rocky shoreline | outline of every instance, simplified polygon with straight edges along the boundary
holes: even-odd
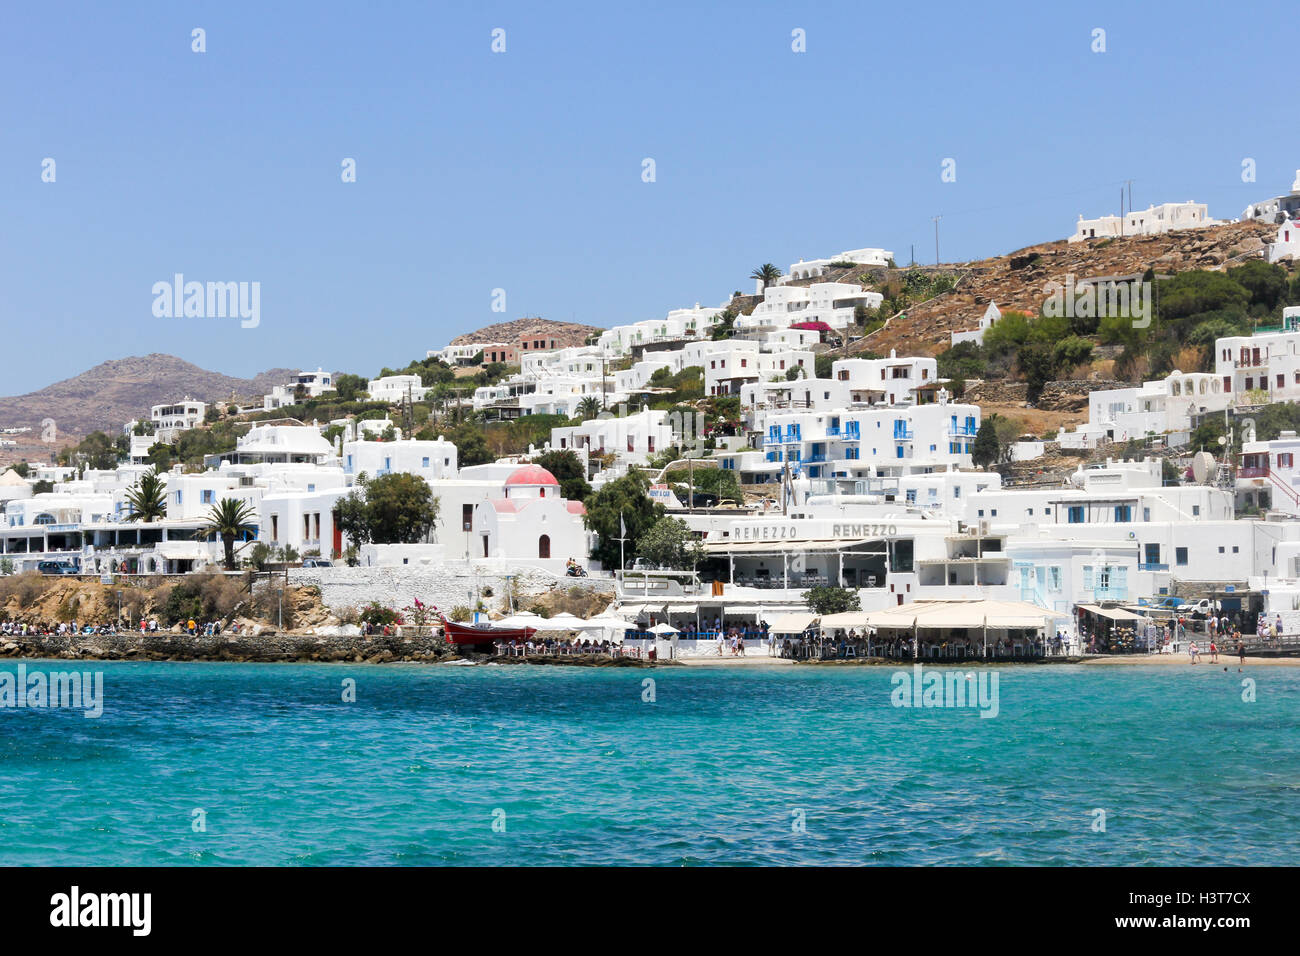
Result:
[[[111,635],[37,635],[11,636],[0,643],[0,656],[15,658],[47,658],[77,660],[136,660],[262,662],[328,662],[381,663],[401,661],[428,663],[458,659],[459,655],[437,639],[425,636],[327,636],[287,632],[211,636],[165,633],[143,635],[133,631]]]

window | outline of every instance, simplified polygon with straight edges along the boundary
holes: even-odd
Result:
[[[472,530],[473,504],[463,504],[462,509],[462,530],[467,532]]]
[[[1083,506],[1069,506],[1067,523],[1085,523],[1085,510]]]
[[[1188,563],[1188,549],[1185,547],[1175,547],[1175,563],[1180,566],[1186,566]]]
[[[539,559],[549,559],[551,555],[550,540],[549,535],[543,535],[539,537],[538,546]]]
[[[1151,518],[1151,509],[1148,507],[1143,507],[1143,522],[1150,522]]]
[[[1199,516],[1201,510],[1199,505],[1192,505],[1192,512],[1193,516]]]
[[[212,504],[214,499],[214,492],[209,489],[207,490],[203,490],[201,494],[201,504]]]
[[[1126,523],[1131,521],[1131,506],[1127,505],[1116,505],[1114,508],[1114,520],[1118,523]]]
[[[422,468],[430,468],[430,458],[425,455],[422,459]]]
[[[1144,563],[1151,565],[1155,565],[1160,563],[1160,545],[1157,543],[1149,543],[1144,546],[1145,556]]]

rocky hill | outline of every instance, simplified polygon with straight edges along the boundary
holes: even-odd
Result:
[[[601,328],[577,323],[556,321],[540,318],[522,318],[516,320],[494,324],[452,339],[450,344],[455,345],[490,342],[516,343],[522,336],[536,334],[555,339],[560,347],[582,346],[590,336],[606,331]]]
[[[228,399],[234,394],[244,397],[268,393],[273,385],[285,382],[292,369],[273,369],[248,380],[208,371],[171,355],[158,353],[106,361],[80,374],[25,395],[0,398],[0,427],[31,426],[37,434],[44,419],[53,418],[61,435],[84,435],[95,430],[117,431],[127,421],[148,416],[152,405],[188,397],[206,402]]]
[[[1264,245],[1276,235],[1276,226],[1252,221],[1173,232],[1165,235],[1069,243],[1063,240],[1031,246],[999,257],[960,264],[946,264],[936,269],[960,275],[957,286],[950,292],[906,310],[905,314],[891,320],[887,327],[861,341],[860,348],[886,354],[892,348],[903,354],[933,355],[950,347],[950,332],[976,328],[990,300],[1003,311],[1018,310],[1037,315],[1047,296],[1047,282],[1064,282],[1068,274],[1077,279],[1133,275],[1152,268],[1159,272],[1218,268],[1261,256]]]

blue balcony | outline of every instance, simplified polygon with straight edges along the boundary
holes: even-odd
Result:
[[[826,454],[822,452],[809,454],[801,460],[807,463],[817,463],[826,462],[827,458]]]
[[[907,429],[895,429],[893,435],[893,439],[897,441],[910,441],[914,440],[915,435],[913,430]]]
[[[1164,572],[1169,571],[1169,564],[1165,563],[1142,563],[1138,565],[1139,570],[1143,571]]]

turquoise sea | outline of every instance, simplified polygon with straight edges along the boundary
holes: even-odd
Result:
[[[1295,864],[1300,829],[1300,669],[1230,667],[1010,667],[999,669],[999,714],[988,720],[972,709],[907,709],[891,706],[891,668],[595,669],[514,666],[302,665],[117,663],[94,665],[104,672],[104,714],[96,720],[68,710],[0,709],[0,864],[381,864],[895,864]],[[27,662],[28,670],[66,670],[73,662]],[[1256,680],[1255,702],[1243,702],[1242,677]],[[345,680],[355,680],[356,702],[342,701]]]

